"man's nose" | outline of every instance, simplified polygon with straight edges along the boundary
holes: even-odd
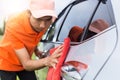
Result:
[[[46,23],[43,21],[41,21],[40,26],[41,28],[45,28],[46,24],[45,26]]]

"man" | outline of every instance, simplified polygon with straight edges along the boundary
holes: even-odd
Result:
[[[18,76],[20,80],[37,80],[35,75],[34,70],[40,69],[46,66],[55,68],[55,65],[58,63],[57,58],[60,57],[61,53],[63,49],[63,45],[59,46],[54,52],[52,55],[38,60],[32,60],[31,57],[34,51],[39,57],[41,54],[41,52],[36,47],[38,43],[50,25],[55,19],[57,17],[54,10],[54,1],[52,0],[31,0],[29,10],[23,11],[22,13],[15,15],[11,17],[7,20],[5,28],[5,32],[3,36],[3,38],[0,43],[0,80],[16,80],[16,76]]]

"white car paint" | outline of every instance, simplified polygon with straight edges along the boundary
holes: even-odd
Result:
[[[109,15],[104,16],[100,16],[106,14],[106,12],[100,13],[102,12],[98,12],[94,19],[96,19],[96,17],[101,18],[101,17],[106,20],[108,20],[109,23],[111,23],[109,28],[106,29],[96,35],[81,42],[77,45],[71,45],[66,59],[65,62],[70,61],[77,61],[82,62],[88,65],[89,66],[87,71],[85,75],[83,77],[82,75],[82,80],[120,80],[120,75],[119,77],[120,71],[120,51],[120,17],[120,12],[119,7],[120,9],[119,0],[109,0],[107,1],[111,1],[112,6],[112,10],[110,6],[109,10],[112,11],[113,8],[113,13],[114,14],[110,13],[112,15],[111,18],[108,18]],[[78,16],[73,16],[71,19],[71,17],[67,20],[66,21],[65,25],[63,25],[63,32],[62,29],[60,35],[61,35],[58,39],[58,40],[56,39],[58,35],[57,31],[58,32],[59,31],[61,23],[58,22],[57,29],[56,27],[55,35],[53,38],[53,43],[56,46],[61,45],[57,43],[62,43],[62,41],[66,36],[68,34],[67,30],[69,31],[71,27],[70,28],[72,22],[76,23],[78,18]],[[81,21],[84,21],[80,24],[84,25],[85,21],[84,16],[83,18],[80,14]],[[90,14],[91,10],[88,10],[88,13],[85,13],[88,15],[85,15],[86,18],[89,17],[89,12]],[[80,8],[84,10],[84,9],[89,8],[87,5],[85,8]],[[87,4],[84,4],[80,3],[83,5],[79,7],[82,7],[86,5]],[[80,12],[83,16],[85,14],[81,12]],[[93,3],[94,6],[94,1],[98,1],[99,0],[94,0]],[[93,0],[89,0],[87,1],[91,1]],[[101,8],[104,9],[104,7]],[[72,18],[76,17],[75,18],[75,19]],[[105,9],[107,10],[106,7]],[[65,80],[64,78],[63,80]],[[62,22],[62,19],[61,20]]]

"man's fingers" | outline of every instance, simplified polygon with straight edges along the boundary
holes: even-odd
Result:
[[[63,48],[63,45],[60,45],[54,52],[53,54],[57,54],[62,52]]]
[[[52,64],[52,66],[55,70],[56,68],[56,64]]]
[[[56,69],[56,65],[58,62],[58,57],[60,57],[62,53],[61,53],[63,49],[63,45],[60,45],[54,52],[50,57],[52,59],[50,63],[50,67],[51,66],[55,69]]]
[[[55,58],[54,63],[58,63],[58,60],[56,59]]]
[[[56,58],[60,57],[62,53],[60,53],[58,54],[55,55]]]
[[[56,69],[56,65],[58,62],[57,58],[56,60],[55,58],[51,65],[54,69]]]

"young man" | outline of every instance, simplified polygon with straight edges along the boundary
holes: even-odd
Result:
[[[60,54],[63,49],[63,45],[59,46],[54,52],[52,55],[38,60],[32,60],[31,57],[34,51],[39,57],[41,54],[41,52],[36,47],[38,43],[50,25],[55,19],[57,17],[54,10],[54,1],[52,0],[31,0],[29,10],[23,11],[22,13],[15,15],[11,17],[7,20],[5,28],[5,32],[3,36],[3,38],[0,43],[0,80],[16,80],[16,76],[17,76],[21,79],[19,80],[36,80],[36,76],[35,75],[34,70],[40,69],[46,66],[55,68],[55,65],[58,63],[57,58],[60,57],[61,54]]]

